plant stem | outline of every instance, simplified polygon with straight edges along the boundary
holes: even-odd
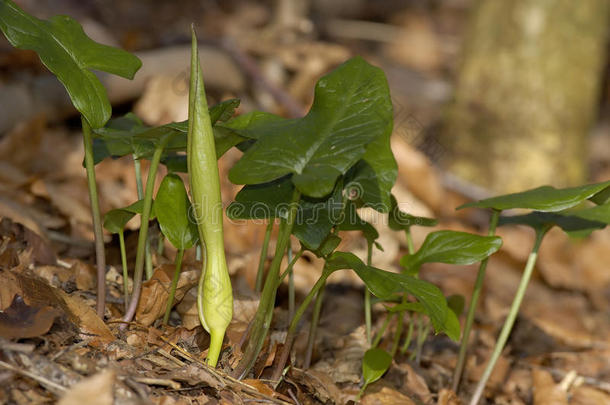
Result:
[[[371,348],[373,348],[377,347],[377,346],[381,340],[389,324],[392,319],[396,314],[397,313],[391,313],[387,315],[385,320],[372,343]]]
[[[175,269],[170,289],[169,294],[166,310],[163,320],[163,324],[167,325],[173,305],[174,298],[181,270],[184,251],[184,249],[178,249],[175,259]]]
[[[328,269],[325,266],[320,277],[314,285],[302,303],[295,312],[295,314],[291,321],[282,351],[272,377],[272,381],[279,381],[286,363],[288,359],[297,329],[299,322],[312,300],[324,286],[327,279],[333,271]]]
[[[310,366],[313,353],[313,349],[315,344],[315,339],[321,311],[324,295],[325,289],[325,285],[324,283],[317,293],[311,320],[305,357],[303,365],[303,369],[308,369]]]
[[[372,332],[371,334],[372,326],[372,313],[371,294],[365,284],[364,295],[364,306],[365,326],[366,336],[367,342],[370,347],[372,340]],[[367,266],[371,266],[372,262],[372,254],[373,244],[367,241]]]
[[[465,363],[467,352],[469,337],[474,320],[476,309],[480,295],[483,286],[488,258],[486,258],[481,261],[475,283],[463,332],[457,363],[454,371],[452,383],[452,390],[457,393],[459,388],[459,386]],[[494,236],[501,210],[493,210],[488,229],[488,236]]]
[[[123,278],[124,296],[125,306],[126,310],[129,302],[128,283],[128,271],[126,253],[124,234],[124,231],[121,229],[118,234],[119,236],[120,250],[122,266]]]
[[[400,350],[401,354],[405,354],[408,349],[411,343],[414,329],[414,319],[411,315],[408,327],[407,332],[403,345]]]
[[[284,271],[279,278],[276,289],[277,287],[278,289],[280,285],[286,277],[288,275],[289,275],[293,268],[297,260],[302,256],[304,252],[304,248],[301,248],[294,256]]]
[[[260,256],[258,269],[256,278],[255,289],[256,292],[261,292],[263,286],[264,274],[264,266],[267,258],[268,248],[269,243],[271,234],[273,227],[274,222],[274,218],[270,218],[265,232],[263,243]]]
[[[519,308],[523,299],[537,259],[538,253],[543,237],[550,228],[550,225],[536,230],[536,237],[534,245],[530,254],[508,315],[506,319],[484,373],[478,383],[469,405],[477,405],[482,395],[487,382],[504,347],[507,341],[515,321],[518,314]]]
[[[289,318],[290,320],[294,316],[295,306],[295,296],[294,279],[293,266],[289,266],[287,270],[288,270],[288,275],[289,279],[288,284],[288,299],[289,297],[288,306],[288,310]],[[287,257],[288,263],[292,263],[293,257],[292,247],[289,242],[287,250]]]
[[[395,334],[394,341],[391,354],[393,358],[398,349],[400,336],[402,332],[404,322],[404,318],[405,310],[398,312],[398,322]],[[412,256],[415,252],[414,245],[410,226],[405,229],[405,234],[407,242],[408,253]],[[403,294],[401,301],[403,304],[407,302],[407,295]],[[412,333],[413,329],[412,320],[410,318],[409,333],[413,334]],[[410,337],[408,343],[410,345]],[[407,343],[405,340],[405,344]]]
[[[136,186],[138,198],[140,200],[144,198],[144,194],[142,178],[141,169],[141,163],[134,153],[132,156],[134,162],[134,166],[136,182]],[[152,277],[153,270],[152,269],[152,259],[150,249],[150,244],[147,238],[145,252],[145,260],[146,278],[149,279]]]
[[[97,300],[96,305],[97,315],[102,319],[104,318],[105,308],[105,283],[106,267],[102,225],[96,181],[95,170],[95,166],[93,154],[93,142],[91,128],[85,117],[81,116],[85,157],[85,165],[87,177],[89,196],[92,215],[96,255],[97,277]]]
[[[135,314],[140,296],[144,266],[144,259],[146,248],[149,221],[152,204],[152,200],[157,171],[163,150],[169,140],[162,142],[156,146],[150,165],[144,198],[144,204],[141,219],[141,224],[139,232],[135,267],[133,281],[133,291],[129,306],[123,319],[124,323],[120,328],[125,329],[127,322],[131,322]]]
[[[430,327],[428,323],[425,323],[425,319],[420,316],[418,323],[418,328],[417,345],[415,353],[415,361],[417,365],[420,365],[423,348],[425,341],[428,336]]]
[[[163,255],[164,249],[164,242],[165,238],[162,232],[159,232],[159,236],[157,246],[156,252],[159,257],[162,255]]]
[[[244,351],[244,355],[242,359],[238,364],[233,373],[238,378],[243,378],[252,368],[261,350],[272,320],[281,262],[289,242],[298,208],[298,202],[300,198],[300,193],[295,189],[286,217],[281,219],[275,254],[270,266],[263,288],[258,308],[256,313],[248,342]]]

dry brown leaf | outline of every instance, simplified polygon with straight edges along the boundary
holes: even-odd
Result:
[[[587,386],[581,385],[574,389],[570,403],[570,405],[610,405],[610,394],[606,392]]]
[[[83,339],[91,339],[89,343],[94,345],[107,343],[115,339],[107,326],[97,315],[94,309],[87,305],[83,299],[76,296],[70,295],[61,290],[51,286],[38,277],[22,274],[17,268],[10,271],[0,271],[0,304],[4,307],[8,306],[7,302],[12,301],[12,297],[17,293],[24,297],[24,301],[30,305],[46,306],[50,305],[63,311],[67,317],[83,334]]]
[[[181,302],[175,307],[177,312],[181,317],[181,324],[185,329],[191,330],[201,325],[198,314],[197,303],[197,286],[195,286],[187,291]]]
[[[20,338],[28,338],[41,336],[47,333],[51,327],[56,317],[60,315],[60,311],[49,306],[41,307],[34,307],[28,306],[20,295],[16,295],[8,308],[3,308],[0,314],[0,336],[7,339]]]
[[[412,399],[391,387],[385,386],[383,381],[379,381],[379,382],[371,384],[367,389],[365,394],[362,398],[361,405],[416,405]]]
[[[404,388],[411,394],[417,395],[422,402],[427,403],[432,400],[432,395],[424,378],[415,371],[408,363],[398,363],[396,366],[399,370],[405,374]]]
[[[288,372],[288,374],[291,380],[301,385],[312,395],[318,399],[323,403],[327,403],[331,400],[331,403],[344,403],[343,399],[343,395],[341,391],[326,373],[314,370],[303,370],[293,367]]]
[[[148,326],[165,313],[172,279],[176,267],[172,264],[167,264],[159,267],[154,271],[153,276],[142,285],[142,291],[136,313],[136,318],[137,322],[143,325]],[[174,303],[181,302],[187,291],[197,284],[199,274],[198,270],[184,268],[180,274],[174,298]]]
[[[462,403],[457,395],[454,391],[444,388],[443,388],[439,391],[438,396],[437,405],[461,405]]]
[[[534,405],[568,405],[567,392],[560,387],[560,385],[556,384],[552,376],[548,371],[539,369],[533,369],[532,372],[533,381]]]
[[[253,388],[260,393],[271,397],[275,395],[275,391],[261,380],[255,379],[244,379],[242,382]]]
[[[113,387],[115,379],[115,372],[111,370],[107,369],[83,380],[76,384],[59,400],[58,405],[114,405]]]

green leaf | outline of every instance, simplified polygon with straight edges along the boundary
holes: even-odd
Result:
[[[239,107],[240,103],[240,99],[228,99],[217,104],[209,108],[210,120],[212,125],[221,122],[228,121],[235,114],[235,110]]]
[[[373,348],[366,351],[363,358],[362,367],[364,385],[362,389],[363,391],[370,384],[380,379],[389,368],[392,362],[392,356],[384,350],[379,348]]]
[[[448,297],[447,298],[447,302],[449,307],[455,314],[455,315],[459,317],[463,313],[465,306],[465,297],[459,294],[455,294]]]
[[[425,310],[425,314],[430,318],[436,331],[445,333],[453,340],[459,340],[459,323],[456,331],[455,325],[448,321],[450,314],[445,297],[435,285],[420,279],[404,274],[393,273],[365,265],[359,258],[351,253],[343,252],[335,252],[327,258],[326,265],[328,269],[333,271],[341,269],[353,269],[359,277],[366,285],[372,294],[381,299],[390,299],[396,294],[408,293],[414,296],[422,305]],[[453,328],[447,328],[448,324]]]
[[[308,114],[301,119],[271,120],[268,115],[259,115],[265,124],[249,126],[250,137],[258,139],[229,172],[230,180],[237,184],[255,184],[266,183],[292,173],[292,181],[303,195],[313,197],[323,197],[331,193],[339,176],[346,173],[357,161],[364,157],[367,146],[378,138],[390,136],[392,125],[392,107],[385,75],[381,70],[368,64],[359,56],[348,61],[329,74],[320,79],[316,87],[313,105]]]
[[[144,204],[144,200],[142,199],[133,203],[126,207],[122,208],[122,209],[135,214],[139,214],[142,215],[143,211]],[[153,202],[149,218],[150,220],[154,220],[156,217],[156,212],[154,206],[154,200]]]
[[[369,223],[361,218],[356,210],[356,206],[353,201],[348,200],[341,220],[337,226],[339,231],[360,231],[369,244],[373,244],[379,237],[378,231]]]
[[[456,209],[460,209],[469,207],[488,208],[499,210],[513,209],[518,208],[529,209],[546,212],[553,212],[562,210],[573,207],[588,199],[596,200],[596,194],[607,195],[610,185],[610,181],[600,183],[592,184],[576,187],[559,189],[549,186],[544,186],[518,193],[504,195],[465,204]]]
[[[115,209],[108,212],[104,215],[104,221],[103,225],[105,229],[112,233],[118,233],[123,231],[126,225],[133,217],[136,214],[124,209]]]
[[[320,245],[318,248],[313,250],[308,247],[304,245],[302,246],[312,251],[316,256],[322,258],[327,256],[334,252],[335,249],[337,248],[341,241],[341,238],[331,233],[327,237]]]
[[[430,218],[413,216],[402,211],[398,206],[397,200],[394,195],[391,195],[391,207],[388,219],[388,224],[391,229],[397,231],[409,229],[412,226],[418,226],[431,227],[436,225],[438,221],[436,219]]]
[[[198,242],[199,236],[197,226],[190,218],[193,212],[184,184],[181,178],[174,174],[168,174],[163,180],[159,188],[154,204],[158,222],[162,232],[175,248],[181,250],[188,249]]]
[[[103,71],[131,79],[141,65],[141,61],[135,56],[123,50],[97,43],[87,37],[79,23],[68,16],[54,16],[49,21],[39,19],[27,14],[10,0],[0,0],[0,28],[13,47],[36,51],[42,62],[60,81],[65,87],[75,107],[87,120],[93,129],[103,127],[111,115],[111,108],[103,85],[91,70]]]
[[[562,213],[551,213],[535,211],[528,214],[512,216],[500,216],[498,226],[509,225],[524,225],[529,226],[538,231],[554,226],[558,226],[564,231],[574,237],[583,237],[588,235],[595,230],[603,229],[607,223],[598,221],[594,218],[597,214],[592,214],[593,218],[589,219],[584,217],[574,215],[570,212]]]
[[[444,231],[439,231],[428,234],[423,244],[415,254],[411,255],[405,255],[399,263],[411,273],[416,274],[423,263],[435,262],[464,265],[476,263],[496,252],[502,246],[502,241],[500,237],[494,236],[482,236],[463,232],[451,231],[446,230]]]
[[[245,185],[227,209],[227,216],[232,219],[256,219],[279,218],[286,212],[294,191],[294,187],[289,176],[267,183],[255,185]],[[322,243],[328,236],[335,222],[339,219],[342,206],[341,188],[339,183],[332,194],[322,199],[303,197],[301,198],[292,232],[303,244],[309,250],[316,251]]]
[[[588,208],[571,211],[570,210],[569,215],[578,217],[592,221],[608,224],[610,224],[610,203],[606,203],[606,204]]]

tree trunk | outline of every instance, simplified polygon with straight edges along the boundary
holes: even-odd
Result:
[[[558,186],[575,185],[586,180],[586,145],[589,130],[596,116],[598,95],[605,56],[610,9],[610,0],[516,0],[506,1],[480,0],[475,3],[457,83],[454,102],[449,111],[447,125],[441,141],[449,148],[451,156],[446,158],[445,166],[458,176],[498,192],[511,192],[545,184]]]

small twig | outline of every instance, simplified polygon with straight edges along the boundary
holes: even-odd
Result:
[[[169,353],[163,349],[158,349],[157,352],[159,354],[171,361],[175,363],[176,365],[180,367],[184,367],[186,364]]]
[[[6,362],[0,361],[0,366],[9,370],[27,377],[32,379],[36,381],[53,393],[57,395],[63,395],[67,390],[67,388],[52,381],[44,377],[37,375],[25,370],[20,369]]]
[[[165,386],[176,390],[181,388],[181,384],[175,381],[168,379],[156,378],[136,377],[132,377],[133,380],[139,383],[145,384],[146,385],[150,385]]]
[[[0,350],[6,350],[15,352],[26,353],[28,354],[33,352],[36,346],[32,344],[24,344],[12,342],[4,338],[0,338]]]
[[[205,363],[206,362],[193,356],[182,348],[170,341],[161,335],[161,340],[162,340],[180,353],[185,358],[199,365],[225,385],[229,382],[245,393],[265,399],[274,403],[285,405],[286,404],[293,405],[288,402],[272,397],[262,393],[245,383],[219,370],[212,368]]]
[[[234,59],[244,72],[269,93],[270,93],[277,102],[286,108],[288,114],[292,119],[304,116],[304,109],[293,97],[280,88],[276,86],[268,80],[260,70],[255,60],[240,49],[233,39],[225,38],[222,42],[222,46]]]
[[[294,401],[296,405],[300,405],[300,403],[297,398],[295,394],[293,392],[289,387],[287,391],[292,400]]]

